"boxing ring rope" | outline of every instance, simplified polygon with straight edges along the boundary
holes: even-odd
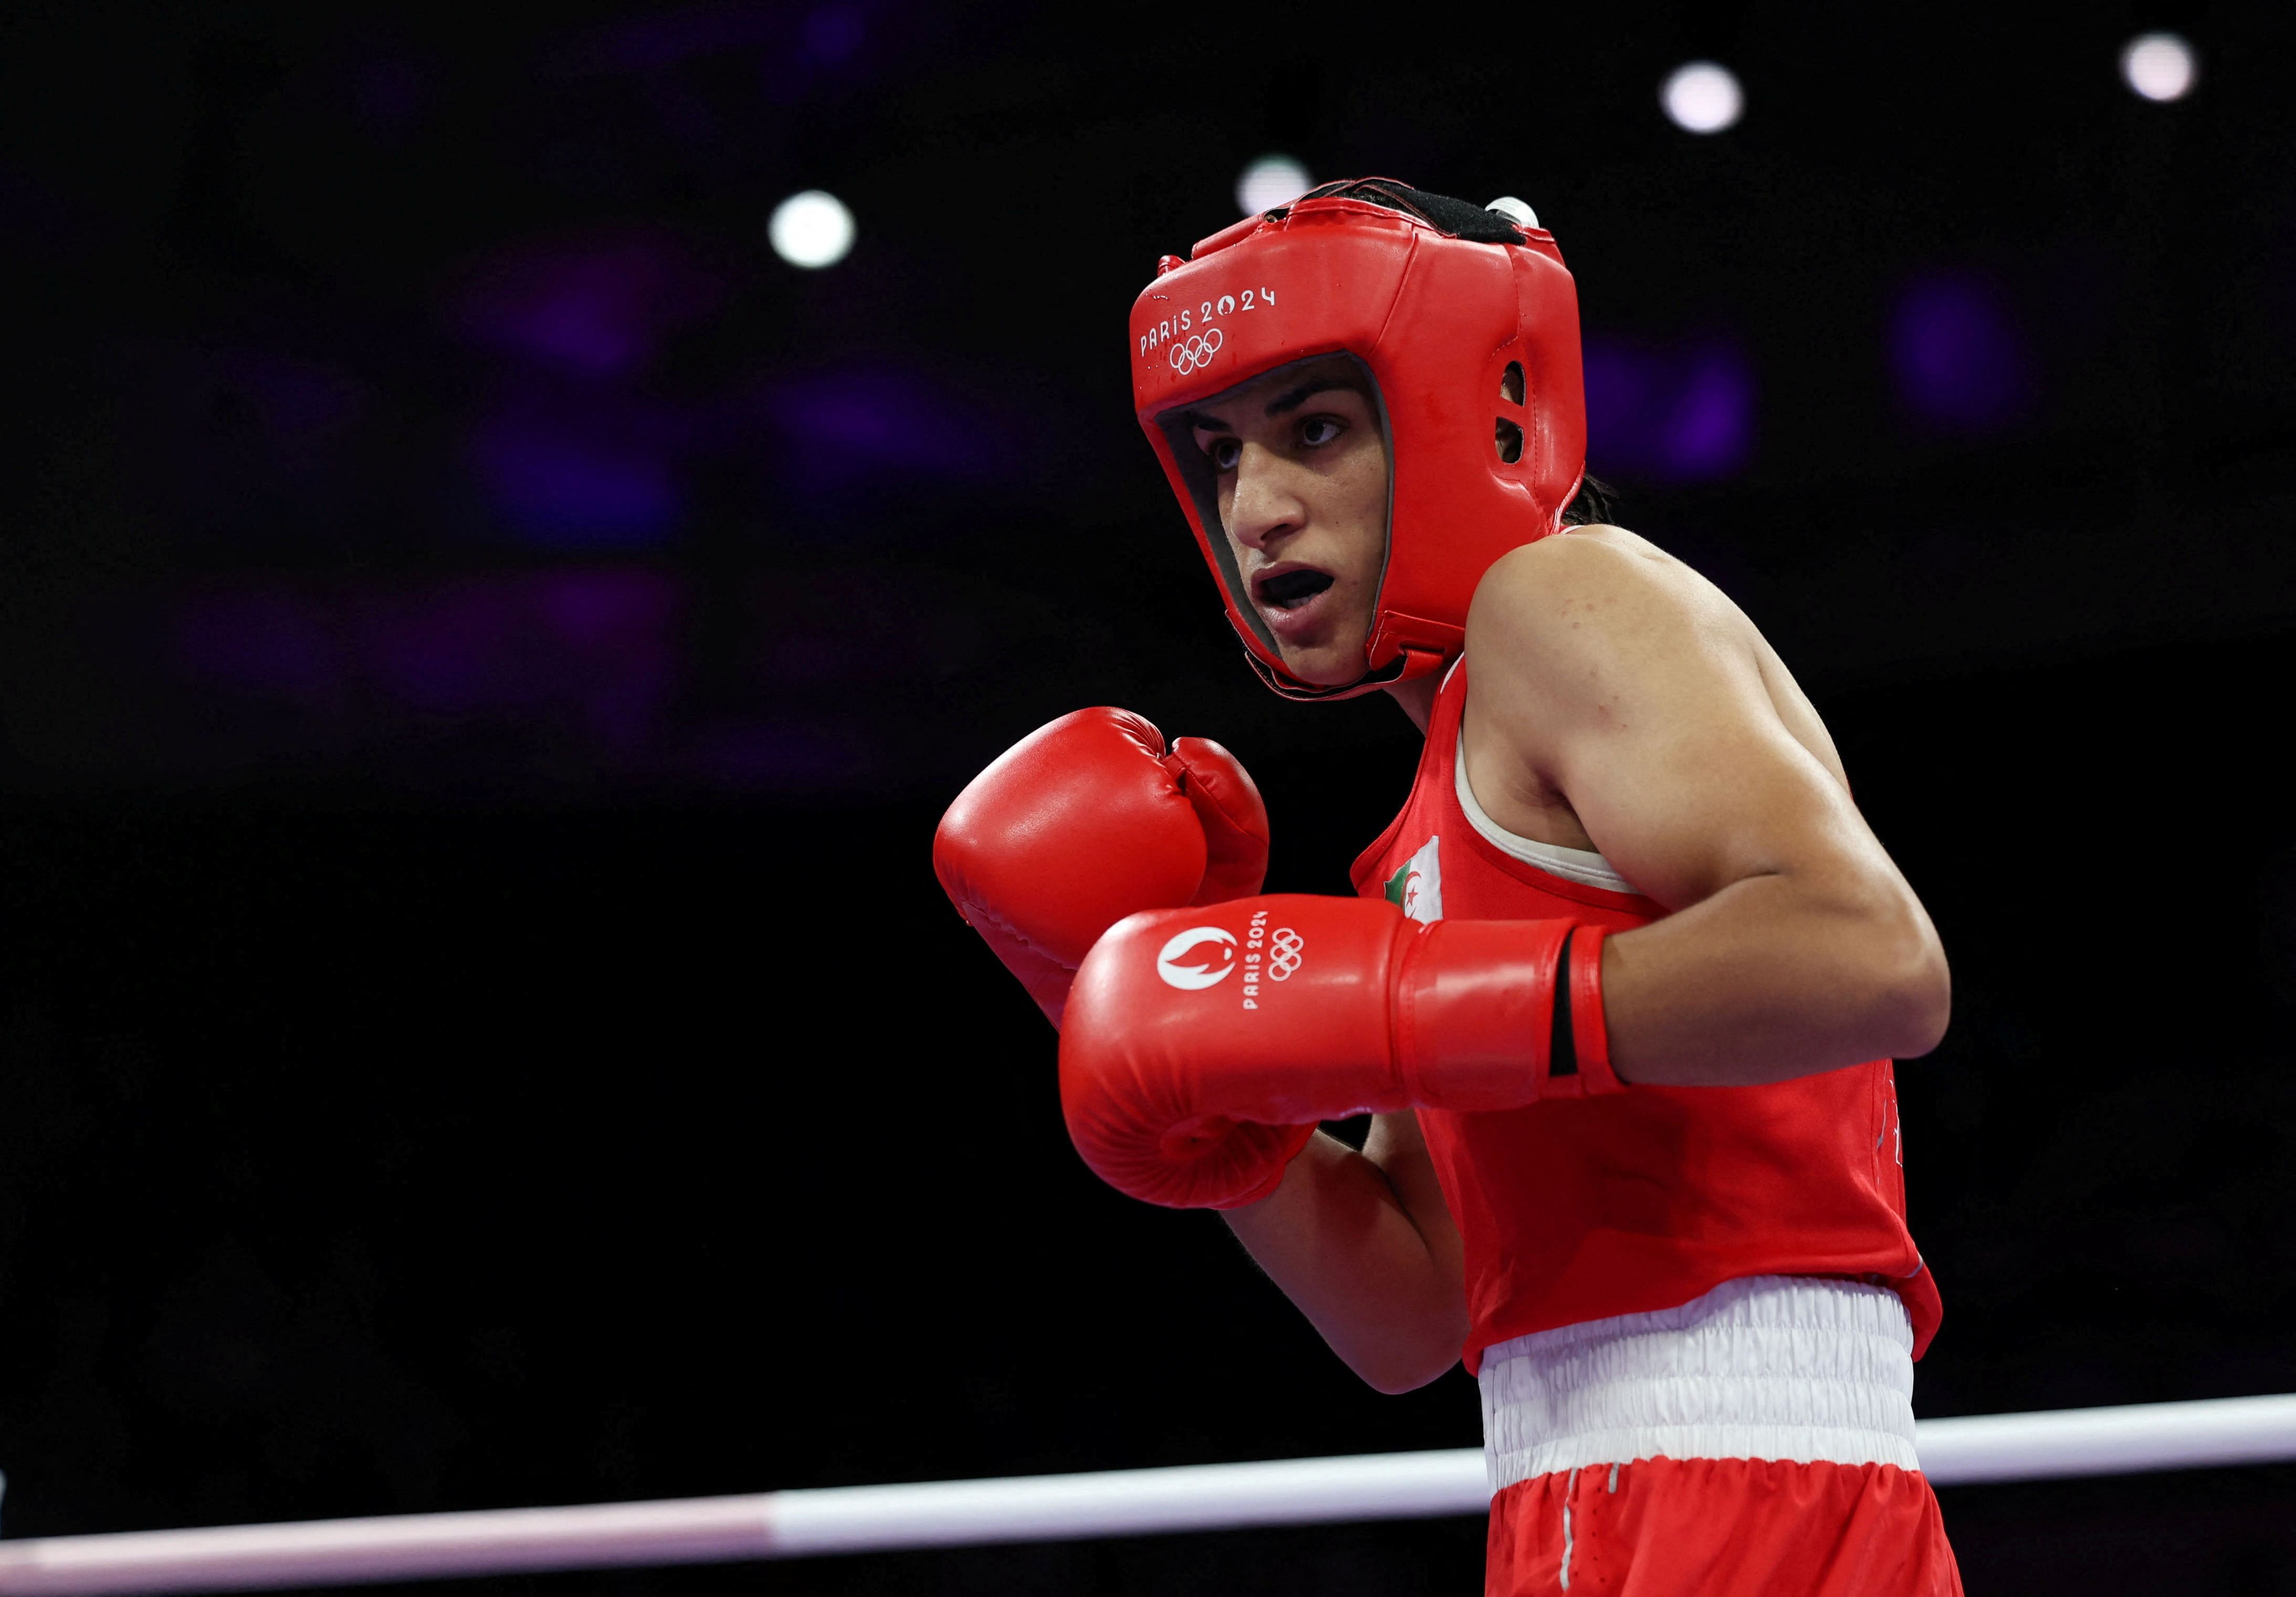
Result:
[[[748,1495],[66,1536],[0,1544],[0,1597],[86,1597],[89,1594],[241,1590],[542,1571],[791,1558],[835,1553],[1481,1513],[1489,1497],[1480,1449],[1462,1449],[1036,1477],[782,1491]],[[1916,1444],[1926,1476],[1944,1486],[2296,1460],[2296,1394],[1919,1421]]]

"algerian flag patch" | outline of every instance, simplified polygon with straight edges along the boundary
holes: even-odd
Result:
[[[1384,885],[1384,897],[1402,909],[1406,917],[1428,924],[1443,919],[1439,837],[1431,837]]]

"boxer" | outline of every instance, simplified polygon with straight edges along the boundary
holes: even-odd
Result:
[[[1490,1593],[1956,1593],[1959,1577],[1913,1448],[1911,1374],[1942,1308],[1906,1227],[1891,1062],[1935,1047],[1949,1011],[1948,972],[1930,919],[1857,811],[1824,724],[1754,625],[1696,572],[1603,517],[1587,486],[1575,290],[1554,240],[1517,201],[1482,208],[1381,179],[1332,184],[1164,258],[1131,318],[1135,403],[1256,670],[1275,692],[1302,700],[1386,692],[1426,734],[1405,809],[1355,864],[1356,898],[1260,895],[1267,821],[1249,777],[1226,751],[1110,710],[1082,711],[1032,735],[966,789],[935,839],[943,885],[1059,1027],[1062,1110],[1086,1163],[1120,1191],[1161,1205],[1214,1208],[1340,1355],[1379,1390],[1419,1387],[1463,1359],[1481,1387],[1491,1482]],[[1316,1128],[1368,1110],[1360,1152]]]

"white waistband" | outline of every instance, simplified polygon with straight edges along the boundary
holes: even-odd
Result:
[[[1816,1278],[1762,1276],[1731,1281],[1680,1307],[1589,1322],[1517,1338],[1485,1349],[1480,1372],[1487,1462],[1493,1491],[1553,1471],[1651,1458],[1735,1458],[1894,1464],[1915,1470],[1911,1323],[1898,1297],[1882,1288]]]

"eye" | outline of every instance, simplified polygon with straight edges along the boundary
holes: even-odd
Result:
[[[1319,447],[1333,441],[1346,430],[1347,424],[1339,418],[1327,415],[1317,415],[1302,419],[1299,428],[1299,435],[1302,443],[1310,447]]]
[[[1241,441],[1230,435],[1211,438],[1201,446],[1204,453],[1212,463],[1217,472],[1225,473],[1235,470],[1240,459]]]

